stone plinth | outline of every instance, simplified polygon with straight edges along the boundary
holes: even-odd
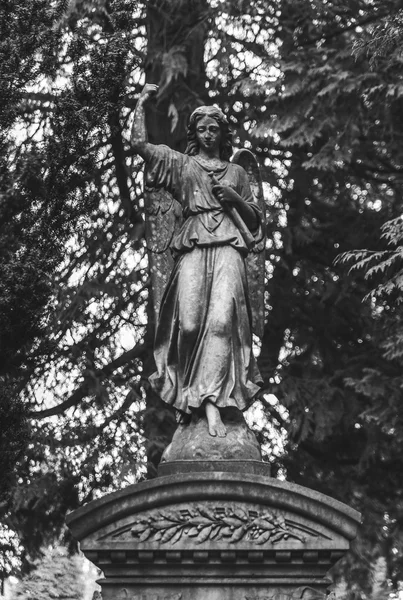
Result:
[[[252,430],[248,427],[240,410],[234,407],[221,408],[220,414],[223,422],[226,427],[227,433],[225,437],[214,437],[209,434],[207,421],[204,410],[201,414],[194,410],[190,423],[178,426],[174,434],[172,441],[164,451],[161,462],[166,463],[174,461],[215,461],[219,460],[256,461],[262,461],[261,451],[255,435]]]
[[[327,570],[344,555],[356,533],[361,516],[355,510],[331,498],[300,486],[276,480],[264,474],[264,464],[238,463],[238,473],[231,461],[219,461],[198,472],[184,472],[190,465],[174,463],[164,469],[171,472],[155,479],[131,486],[88,504],[68,516],[67,523],[74,537],[78,540],[85,555],[103,571],[104,578],[101,582],[103,600],[245,600],[296,599],[308,600],[325,598],[329,582],[326,577]]]

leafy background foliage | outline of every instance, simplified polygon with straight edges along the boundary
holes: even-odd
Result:
[[[152,347],[153,328],[143,222],[142,165],[128,144],[133,108],[145,80],[160,84],[160,93],[147,115],[150,140],[184,150],[186,118],[199,103],[217,103],[228,113],[237,145],[252,148],[260,160],[267,197],[268,239],[266,254],[267,320],[258,361],[265,383],[254,425],[275,474],[334,496],[363,512],[364,522],[353,552],[334,574],[340,597],[374,598],[398,589],[402,581],[402,425],[400,401],[402,381],[401,255],[402,99],[400,7],[394,1],[257,0],[253,3],[209,0],[78,0],[46,2],[31,0],[1,3],[0,247],[2,251],[0,295],[1,348],[0,403],[1,452],[9,466],[2,476],[1,512],[8,555],[1,565],[3,576],[15,568],[17,555],[23,572],[37,569],[36,558],[46,545],[63,542],[73,552],[74,544],[64,529],[65,512],[112,489],[155,474],[155,466],[174,428],[173,414],[150,392],[146,377],[153,370]],[[9,545],[10,536],[17,536],[21,545]]]
[[[69,556],[67,550],[62,547],[46,549],[40,560],[36,561],[36,568],[15,587],[11,592],[14,600],[46,600],[51,597],[55,598],[68,598],[68,600],[89,600],[97,596],[98,585],[88,582],[88,575],[94,575],[84,571],[88,564],[83,564],[78,556]]]

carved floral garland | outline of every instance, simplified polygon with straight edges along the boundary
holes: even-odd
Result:
[[[212,508],[204,506],[197,506],[184,510],[174,511],[170,510],[158,511],[136,520],[130,532],[141,542],[148,541],[174,544],[180,540],[183,535],[194,538],[195,542],[199,544],[203,542],[223,539],[227,542],[234,543],[244,539],[252,540],[255,544],[263,544],[267,542],[275,543],[291,537],[304,542],[304,538],[291,531],[287,526],[283,517],[275,515],[268,511],[257,513],[250,513],[237,506],[230,505],[223,508]]]

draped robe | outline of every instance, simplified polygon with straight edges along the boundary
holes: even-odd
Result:
[[[179,153],[165,146],[153,146],[146,167],[146,184],[150,187],[167,189],[181,205],[184,219],[183,225],[172,241],[171,250],[175,257],[175,264],[162,299],[155,337],[154,354],[157,371],[150,377],[152,387],[164,401],[187,413],[200,406],[207,399],[220,407],[235,406],[242,410],[246,409],[261,385],[261,379],[252,350],[252,322],[246,271],[244,258],[248,250],[240,232],[213,192],[208,170],[194,157]],[[238,165],[227,162],[213,172],[220,184],[232,187],[255,212],[259,225],[253,233],[258,241],[261,234],[262,214],[253,197],[246,172]]]

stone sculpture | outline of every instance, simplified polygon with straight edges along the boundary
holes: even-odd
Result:
[[[188,129],[188,144],[184,154],[163,146],[148,143],[145,121],[144,105],[159,88],[149,83],[143,89],[135,111],[131,140],[133,148],[146,161],[145,182],[145,198],[150,249],[155,251],[156,257],[152,266],[155,302],[159,308],[154,351],[157,370],[150,378],[152,386],[163,400],[177,409],[185,421],[200,409],[205,409],[210,436],[226,437],[226,429],[219,410],[233,406],[242,411],[248,407],[259,389],[261,380],[252,350],[253,313],[256,329],[260,329],[263,312],[259,303],[263,293],[263,263],[256,255],[264,249],[264,217],[262,209],[252,191],[246,171],[237,161],[228,162],[232,152],[231,135],[226,117],[221,110],[213,106],[201,106],[191,114]],[[238,153],[238,159],[252,174],[259,193],[258,169],[252,153]],[[162,251],[170,250],[175,260],[168,279],[169,257],[161,258]],[[161,280],[166,286],[162,298],[160,292]],[[248,285],[247,265],[250,272]],[[256,283],[260,289],[255,293]]]
[[[225,116],[215,107],[200,107],[191,116],[187,154],[147,143],[143,104],[157,88],[148,84],[143,91],[135,115],[132,139],[137,152],[146,160],[145,196],[149,247],[152,253],[153,290],[156,308],[160,307],[155,350],[157,369],[151,380],[164,400],[192,417],[191,422],[176,429],[168,458],[160,464],[157,478],[120,489],[69,514],[66,522],[86,557],[103,570],[102,600],[326,600],[330,582],[325,573],[348,551],[361,519],[355,510],[318,492],[270,477],[270,465],[261,460],[260,450],[252,432],[241,434],[246,426],[240,411],[252,400],[260,381],[252,352],[252,325],[258,330],[262,314],[262,226],[262,210],[254,200],[245,171],[236,162],[228,163],[229,137]],[[257,198],[261,197],[254,158],[243,150],[237,159],[247,168]],[[201,422],[208,431],[202,443],[209,442],[209,453],[200,456],[197,438]],[[219,411],[231,414],[223,424]],[[173,266],[169,246],[177,254]],[[167,288],[162,295],[161,280]],[[199,407],[206,409],[207,421]]]

